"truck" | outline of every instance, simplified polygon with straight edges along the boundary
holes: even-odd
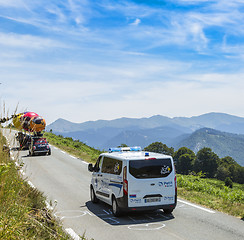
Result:
[[[31,141],[31,136],[29,134],[22,132],[18,132],[16,136],[17,141],[19,142],[20,150],[25,150],[29,149],[29,148]]]
[[[20,150],[29,150],[29,154],[30,156],[42,154],[46,154],[51,155],[51,149],[49,144],[46,138],[44,138],[42,133],[37,133],[33,135],[26,133],[22,132],[18,132],[16,138],[19,143],[20,147]]]

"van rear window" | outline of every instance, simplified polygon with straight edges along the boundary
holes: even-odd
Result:
[[[172,164],[171,159],[153,159],[149,160],[133,160],[129,161],[129,173],[136,178],[140,179],[151,178],[156,178],[167,177],[172,171]]]

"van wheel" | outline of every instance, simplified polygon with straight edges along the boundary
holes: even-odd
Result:
[[[98,201],[98,199],[97,198],[94,190],[93,187],[90,187],[90,192],[91,202],[93,203],[97,203]]]
[[[119,208],[115,197],[113,195],[112,200],[112,210],[113,214],[115,217],[119,217],[121,214],[121,212]]]
[[[164,213],[169,214],[171,214],[173,211],[173,209],[163,209]]]

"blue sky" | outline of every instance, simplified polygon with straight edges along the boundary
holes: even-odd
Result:
[[[3,104],[11,115],[17,106],[18,112],[27,110],[36,112],[44,117],[48,124],[60,117],[75,122],[102,119],[113,119],[121,117],[148,117],[158,114],[170,117],[181,116],[194,116],[209,112],[223,112],[244,117],[243,97],[244,81],[244,0],[171,0],[166,1],[160,0],[51,0],[0,0],[0,83],[0,95],[2,116],[4,111]]]

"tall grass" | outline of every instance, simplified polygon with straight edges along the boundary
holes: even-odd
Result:
[[[9,151],[3,148],[5,141],[0,131],[0,239],[66,239],[71,239],[62,229],[58,222],[52,216],[49,210],[46,209],[45,202],[45,198],[42,193],[35,189],[31,188],[19,174],[13,161],[10,160]]]
[[[202,178],[201,176],[185,175],[179,175],[178,173],[177,177],[178,189],[178,193],[180,197],[184,198],[189,200],[212,208],[217,210],[222,211],[231,215],[243,218],[244,216],[244,185],[235,183],[233,184],[233,188],[226,187],[224,182],[219,180],[213,179]]]

